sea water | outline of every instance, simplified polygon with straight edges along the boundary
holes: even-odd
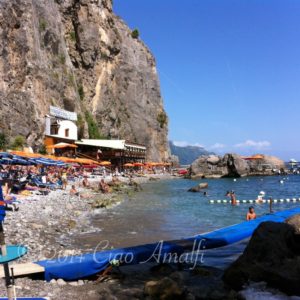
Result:
[[[265,191],[265,198],[282,199],[300,197],[300,176],[293,175],[285,178],[283,184],[279,182],[284,177],[257,177],[241,178],[236,180],[230,179],[215,179],[189,180],[183,179],[163,180],[142,185],[143,190],[130,197],[117,207],[103,211],[95,215],[92,221],[93,225],[101,230],[101,238],[108,239],[113,247],[122,247],[163,240],[186,238],[195,235],[238,223],[244,221],[250,204],[242,204],[235,206],[229,204],[210,204],[209,200],[221,200],[228,199],[225,195],[227,191],[234,190],[238,200],[255,200],[261,191]],[[201,192],[195,193],[186,191],[191,187],[202,182],[207,182],[209,186],[207,190],[208,197]],[[299,202],[293,203],[273,203],[273,210],[277,211],[300,206]],[[269,212],[269,204],[253,204],[258,217]]]
[[[113,209],[104,210],[94,215],[91,223],[99,232],[84,233],[76,238],[76,243],[92,249],[101,243],[107,248],[112,248],[124,247],[166,240],[185,238],[245,221],[246,214],[250,204],[242,204],[235,206],[228,204],[210,204],[210,200],[221,200],[226,199],[226,192],[234,190],[238,200],[255,200],[261,191],[265,192],[265,198],[282,199],[300,198],[300,175],[291,175],[286,177],[253,177],[234,179],[213,179],[191,180],[181,179],[163,180],[142,185],[143,190],[135,194]],[[204,252],[203,264],[224,269],[240,256],[247,244],[247,240],[240,243]],[[267,298],[286,299],[286,297],[277,292],[254,286],[245,290],[245,296],[249,299],[257,295],[260,299],[264,299],[263,295],[267,295]],[[188,192],[188,189],[202,182],[208,182],[207,197],[202,192],[196,193]],[[293,208],[299,206],[300,202],[291,203],[273,203],[273,210],[278,211]],[[253,204],[258,217],[269,212],[269,204]]]

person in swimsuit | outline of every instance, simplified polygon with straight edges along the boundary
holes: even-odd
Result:
[[[230,197],[231,201],[232,206],[233,205],[236,205],[237,204],[235,192],[233,191],[230,192],[229,190],[226,194],[227,197]]]
[[[70,195],[73,196],[79,196],[79,193],[76,188],[75,185],[72,185],[71,189],[70,190]]]
[[[254,210],[254,207],[252,206],[248,208],[250,209],[249,210],[246,216],[246,220],[248,221],[256,219],[256,214]]]

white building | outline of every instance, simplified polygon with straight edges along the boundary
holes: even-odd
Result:
[[[77,113],[67,111],[56,107],[50,106],[50,114],[45,116],[45,136],[57,139],[67,140],[74,141],[78,140],[78,131],[76,123],[77,119]]]

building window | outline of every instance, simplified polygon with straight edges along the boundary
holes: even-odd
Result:
[[[58,133],[58,129],[59,129],[57,125],[56,124],[52,124],[54,125],[51,125],[51,129],[50,134],[53,135],[57,135]]]
[[[69,129],[65,129],[65,137],[69,137]]]

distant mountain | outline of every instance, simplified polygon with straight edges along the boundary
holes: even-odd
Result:
[[[181,165],[188,165],[190,164],[200,156],[203,155],[215,154],[212,152],[208,152],[210,151],[205,150],[205,148],[198,146],[177,146],[171,141],[169,141],[170,150],[172,155],[175,155],[179,157],[179,161]]]

